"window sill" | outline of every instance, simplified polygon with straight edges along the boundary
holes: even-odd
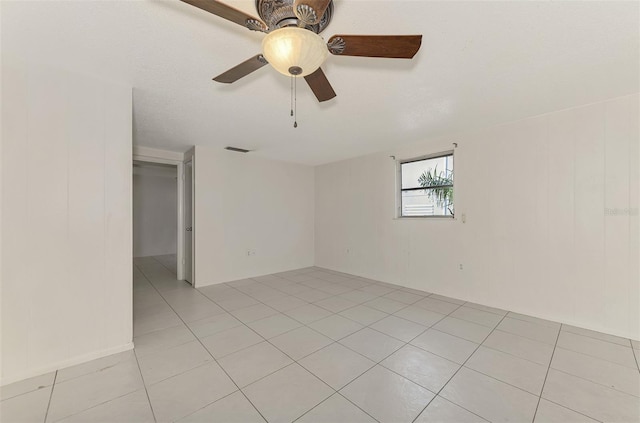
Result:
[[[398,217],[394,217],[393,220],[456,220],[455,216],[400,216]]]

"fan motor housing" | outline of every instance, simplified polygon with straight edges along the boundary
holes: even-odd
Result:
[[[293,7],[294,0],[256,0],[256,9],[261,19],[266,23],[270,30],[291,26],[298,26],[309,30],[318,34],[325,30],[330,22],[333,14],[333,1],[330,2],[324,14],[318,23],[313,25],[306,24],[296,17]]]

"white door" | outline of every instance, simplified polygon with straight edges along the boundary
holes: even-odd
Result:
[[[184,246],[185,280],[193,284],[192,280],[193,274],[193,193],[193,164],[191,160],[184,165],[185,176],[184,199],[185,227]]]

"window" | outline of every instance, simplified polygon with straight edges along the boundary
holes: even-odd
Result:
[[[453,152],[447,152],[432,156],[402,161],[399,165],[400,187],[400,217],[454,217],[454,187],[453,183],[454,173],[454,161]]]

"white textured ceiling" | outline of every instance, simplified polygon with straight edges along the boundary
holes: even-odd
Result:
[[[134,87],[134,144],[185,152],[191,145],[236,146],[257,150],[254,154],[301,163],[318,164],[369,153],[436,136],[496,124],[639,91],[639,2],[595,2],[527,1],[473,2],[443,1],[369,1],[335,0],[334,20],[322,35],[327,39],[333,34],[424,34],[422,47],[414,60],[365,59],[330,56],[323,68],[339,97],[319,105],[303,80],[298,85],[298,128],[294,130],[289,112],[289,80],[267,66],[232,85],[214,84],[210,78],[260,52],[261,35],[175,0],[167,1],[75,1],[15,2],[1,1],[2,53],[126,83]],[[227,3],[256,15],[253,0],[231,1]]]

